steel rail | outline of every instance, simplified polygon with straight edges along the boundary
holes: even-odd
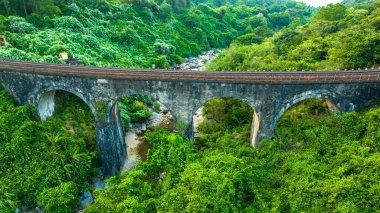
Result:
[[[380,82],[380,70],[328,71],[330,72],[224,72],[189,71],[179,70],[165,70],[133,69],[85,66],[78,66],[19,61],[0,59],[0,71],[6,71],[37,74],[61,76],[73,76],[91,78],[120,79],[147,80],[177,81],[210,82],[254,83],[270,83],[274,84],[283,83],[340,83],[363,82]]]
[[[26,66],[34,66],[56,68],[63,69],[67,68],[71,70],[93,70],[106,71],[104,70],[115,72],[129,72],[133,71],[138,72],[169,72],[173,73],[177,72],[183,74],[189,74],[201,72],[204,73],[213,73],[213,72],[185,70],[176,70],[154,69],[146,69],[124,68],[102,67],[88,66],[70,65],[62,64],[44,63],[25,61],[17,61],[0,59],[0,63],[4,64],[8,64]],[[276,72],[278,71],[270,72],[258,72],[246,71],[242,72],[238,71],[229,72],[223,71],[216,71],[220,75],[226,74],[229,75],[245,75],[250,74],[259,75],[263,75],[267,76],[270,73],[274,73],[275,75],[279,75],[283,74],[286,75],[295,73],[299,74],[316,75],[331,75],[332,73],[337,74],[358,73],[358,72],[362,73],[366,73],[380,72],[379,70],[373,70],[360,70],[350,71],[352,70],[344,71],[322,71],[316,72],[306,71],[300,72],[302,71],[290,72]]]
[[[255,75],[262,75],[267,76],[273,74],[277,76],[282,75],[319,75],[326,75],[331,76],[332,74],[337,75],[343,75],[353,73],[369,73],[380,72],[379,70],[366,70],[344,71],[331,71],[309,72],[300,72],[302,71],[294,72],[236,72],[214,71],[210,72],[204,71],[174,70],[152,69],[141,69],[121,68],[101,67],[85,66],[69,65],[61,64],[39,63],[35,62],[13,61],[8,61],[0,60],[0,64],[6,64],[15,66],[30,67],[54,68],[62,70],[68,70],[86,71],[90,70],[97,71],[122,72],[139,72],[144,73],[148,72],[163,73],[168,73],[186,75],[191,75],[195,73],[199,74],[208,75],[213,73],[217,73],[217,75],[229,75],[227,76],[235,75],[240,76]]]

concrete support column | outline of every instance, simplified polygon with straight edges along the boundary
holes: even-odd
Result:
[[[126,147],[124,137],[122,131],[122,127],[120,119],[120,113],[117,107],[117,104],[114,105],[112,101],[108,105],[110,110],[107,110],[108,113],[105,114],[105,121],[97,117],[96,126],[96,134],[98,149],[98,156],[101,169],[105,177],[107,177],[118,173],[122,164],[126,158]]]
[[[250,143],[252,147],[257,147],[260,139],[259,136],[260,121],[257,113],[255,111],[253,114],[251,129],[250,142]]]
[[[46,119],[52,116],[53,116],[55,109],[55,91],[53,90],[47,92],[41,96],[37,106],[37,111],[40,118],[43,121],[48,120]]]
[[[253,124],[252,123],[251,139],[256,139],[255,140],[251,140],[251,144],[254,148],[258,146],[260,141],[267,138],[272,138],[274,135],[274,128],[275,124],[274,123],[274,119],[273,115],[266,110],[261,109],[261,111],[256,112],[256,116],[254,113]],[[252,138],[253,134],[255,134],[256,132],[256,137]]]
[[[174,121],[178,130],[180,134],[184,134],[183,135],[191,140],[194,140],[193,123],[193,110],[182,108],[177,108],[175,109],[170,111],[174,118]]]

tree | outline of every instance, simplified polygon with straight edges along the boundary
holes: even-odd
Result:
[[[273,13],[268,15],[269,22],[277,29],[279,29],[283,27],[288,26],[291,22],[292,20],[289,14],[285,12],[281,12],[283,13]]]
[[[46,212],[59,212],[66,213],[64,212],[70,213],[75,207],[78,201],[77,194],[78,194],[78,190],[76,184],[73,182],[68,182],[64,183],[61,183],[59,186],[51,188],[45,188],[39,195],[37,199],[38,199],[38,204],[42,206]]]
[[[329,21],[337,21],[343,19],[347,14],[347,8],[342,4],[329,4],[328,6],[324,7],[321,8],[319,12],[315,15],[315,18],[318,19]]]

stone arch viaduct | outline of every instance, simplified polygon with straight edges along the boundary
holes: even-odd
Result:
[[[334,103],[342,113],[356,109],[360,110],[366,107],[368,103],[380,97],[380,70],[370,70],[327,72],[267,72],[263,73],[251,72],[211,72],[168,70],[153,70],[110,68],[76,66],[4,60],[0,60],[0,85],[21,104],[31,104],[37,108],[42,121],[54,114],[54,95],[56,90],[63,90],[74,94],[81,98],[93,112],[96,119],[96,129],[99,159],[102,170],[106,176],[117,173],[126,156],[126,149],[122,130],[117,102],[122,97],[135,94],[147,94],[166,106],[177,121],[182,120],[191,126],[193,116],[196,110],[212,99],[224,97],[233,97],[244,101],[252,107],[255,111],[251,133],[251,146],[257,146],[260,139],[273,136],[275,123],[287,109],[298,102],[311,98],[320,98],[327,99]]]

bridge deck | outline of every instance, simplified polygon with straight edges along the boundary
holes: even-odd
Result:
[[[147,69],[131,69],[121,68],[99,67],[56,64],[8,60],[0,59],[0,71],[6,71],[27,73],[47,75],[70,76],[103,79],[119,79],[142,80],[177,81],[208,82],[244,83],[259,83],[280,84],[289,83],[293,84],[300,83],[340,83],[363,82],[380,82],[380,70],[366,70],[344,71],[305,72],[221,72],[177,70]]]

